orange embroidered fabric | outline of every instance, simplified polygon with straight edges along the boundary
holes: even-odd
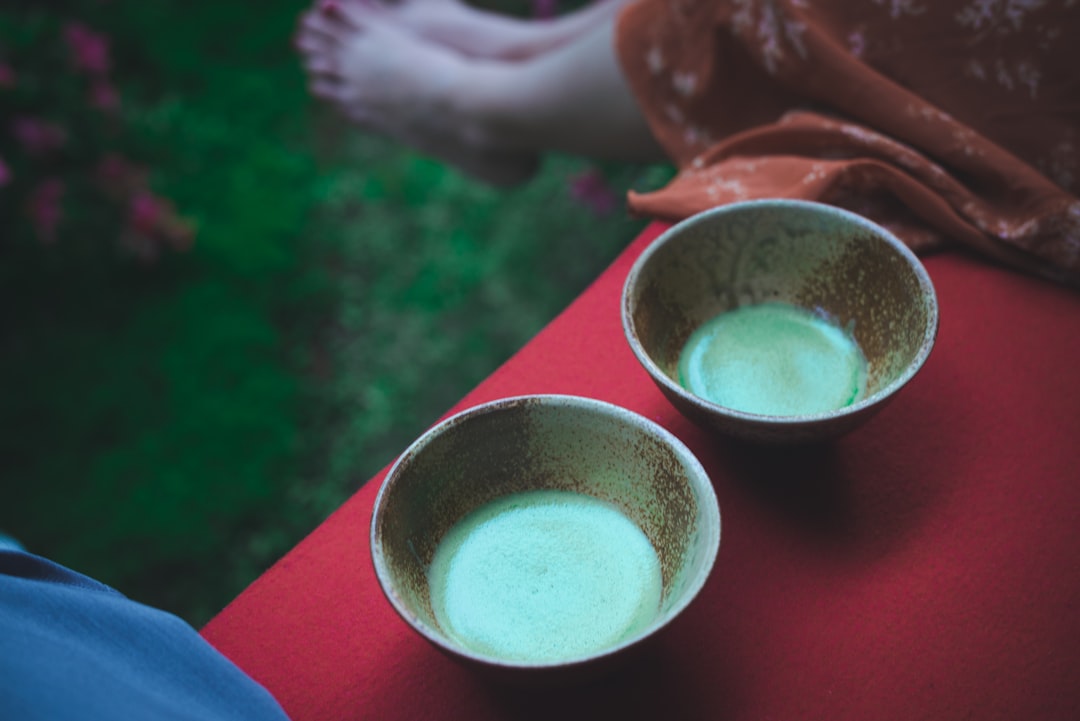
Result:
[[[1073,285],[1080,281],[1080,0],[639,0],[620,15],[616,45],[622,68],[655,135],[680,171],[664,189],[628,197],[632,211],[673,221],[720,204],[765,196],[818,200],[854,210],[888,227],[919,252],[957,241],[1008,264]]]

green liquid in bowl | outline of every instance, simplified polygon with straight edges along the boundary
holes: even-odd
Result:
[[[586,495],[563,491],[543,490],[510,495],[483,506],[455,524],[437,548],[429,573],[432,607],[441,629],[469,649],[510,661],[537,663],[559,662],[584,657],[620,643],[647,627],[659,612],[662,584],[659,560],[648,538],[633,522],[613,506]]]
[[[806,415],[832,411],[855,403],[865,392],[868,362],[851,334],[835,324],[799,307],[782,303],[768,303],[737,308],[712,318],[693,333],[681,353],[679,364],[679,382],[691,393],[728,408],[755,414],[782,416]]]

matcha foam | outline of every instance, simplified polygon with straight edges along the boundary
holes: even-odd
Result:
[[[865,391],[867,363],[861,350],[850,334],[838,326],[802,308],[781,302],[741,307],[721,314],[708,321],[691,335],[680,356],[678,381],[690,392],[720,405],[745,412],[767,415],[800,415],[826,412],[847,406],[858,400]]]
[[[545,490],[510,495],[483,506],[455,524],[437,548],[428,574],[432,604],[438,623],[446,633],[470,649],[507,660],[543,663],[577,659],[621,642],[647,626],[658,614],[662,588],[659,558],[647,537],[633,522],[613,506],[584,494]]]

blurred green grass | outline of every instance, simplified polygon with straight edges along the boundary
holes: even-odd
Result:
[[[61,248],[5,247],[0,289],[4,323],[0,335],[0,475],[4,487],[0,526],[32,549],[201,625],[536,332],[593,279],[644,224],[619,214],[600,218],[568,197],[567,179],[588,166],[572,158],[551,157],[536,180],[515,191],[496,191],[386,140],[354,130],[309,100],[289,39],[302,3],[226,1],[212,4],[68,2],[48,11],[73,14],[110,35],[132,143],[157,160],[151,180],[200,230],[194,250],[145,269],[107,256],[89,259]],[[664,167],[611,166],[606,170],[619,188],[656,186],[668,176]]]

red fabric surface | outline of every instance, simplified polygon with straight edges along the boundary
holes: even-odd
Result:
[[[453,410],[513,394],[548,392],[579,394],[613,402],[654,419],[683,439],[711,473],[719,497],[724,531],[712,577],[697,600],[636,663],[592,685],[539,692],[497,686],[433,649],[399,619],[381,593],[370,562],[368,536],[372,504],[383,475],[378,475],[206,626],[204,636],[273,693],[294,720],[566,718],[767,719],[1010,719],[1080,719],[1080,331],[1080,295],[952,253],[925,259],[939,295],[941,319],[937,346],[920,374],[869,424],[830,445],[797,451],[753,449],[711,436],[680,417],[641,370],[622,338],[618,296],[631,263],[662,227],[653,224],[575,303]]]

